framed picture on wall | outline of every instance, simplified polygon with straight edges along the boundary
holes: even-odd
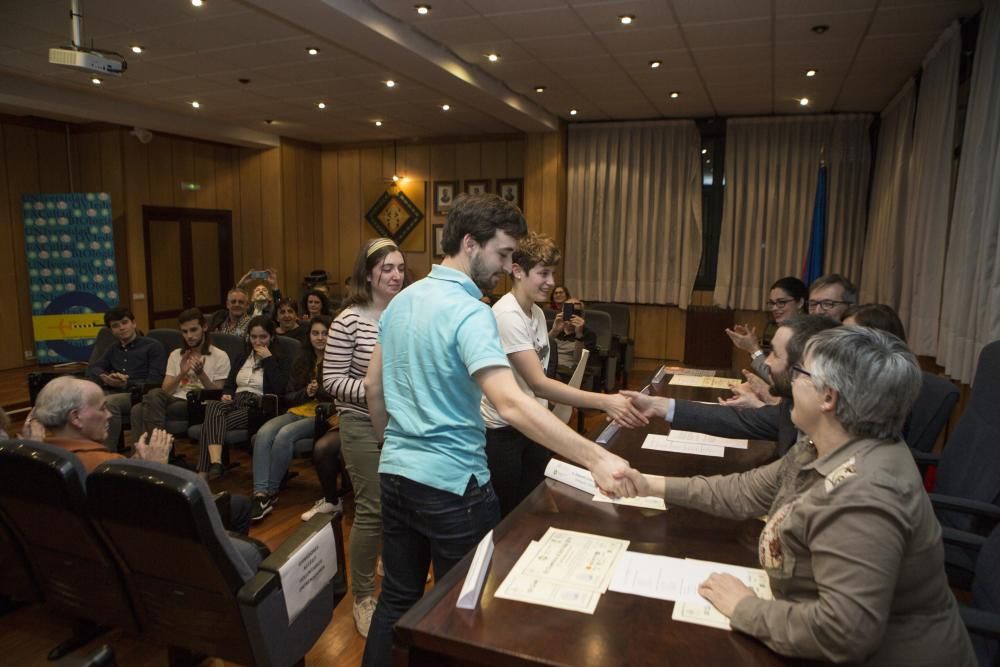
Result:
[[[464,180],[464,193],[472,195],[479,195],[489,193],[491,182],[489,179],[478,179],[474,180]]]
[[[434,214],[440,216],[447,215],[458,193],[458,185],[457,181],[435,181],[433,185],[434,205]]]
[[[440,259],[444,257],[444,253],[442,245],[444,225],[436,224],[432,225],[433,243],[433,257],[436,259]]]
[[[520,208],[523,208],[523,183],[522,179],[497,179],[497,194],[504,199],[514,204]]]

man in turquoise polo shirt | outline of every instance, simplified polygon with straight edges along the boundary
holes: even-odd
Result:
[[[385,579],[369,632],[363,664],[367,667],[382,667],[391,664],[392,626],[423,594],[428,567],[432,561],[436,577],[440,578],[500,521],[499,504],[491,485],[485,450],[485,426],[478,407],[484,393],[507,423],[556,453],[588,467],[599,487],[611,495],[635,496],[634,476],[638,474],[626,461],[578,435],[519,389],[500,344],[495,317],[489,307],[479,300],[483,290],[492,291],[502,273],[511,271],[511,256],[528,229],[519,208],[493,194],[456,198],[444,228],[442,245],[446,258],[425,278],[396,295],[381,318],[379,340],[373,352],[365,384],[367,402],[376,434],[385,439],[379,469],[380,475]]]

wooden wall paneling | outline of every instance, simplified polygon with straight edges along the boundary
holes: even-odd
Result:
[[[491,191],[495,192],[495,179],[508,177],[507,142],[503,141],[490,141],[481,143],[481,166],[480,168],[481,178],[488,178],[492,180],[491,187]]]
[[[106,192],[111,196],[116,266],[116,270],[119,283],[119,292],[117,300],[109,296],[106,300],[110,305],[130,304],[131,287],[129,261],[129,236],[126,218],[127,203],[125,193],[122,144],[123,130],[116,128],[102,130],[99,134],[100,158],[100,191]]]
[[[637,305],[635,313],[636,336],[635,341],[634,356],[638,358],[662,359],[666,348],[667,335],[664,323],[664,317],[659,306]]]
[[[194,153],[195,142],[190,140],[172,136],[171,140],[172,156],[172,173],[171,186],[175,193],[175,205],[188,208],[198,207],[198,192],[181,189],[181,182],[196,182],[195,162]]]
[[[22,320],[30,318],[30,302],[24,296],[28,291],[26,271],[21,273],[24,268],[17,265],[17,256],[24,257],[24,237],[21,212],[20,194],[13,195],[8,173],[22,167],[12,161],[7,149],[6,135],[10,126],[0,123],[0,246],[9,249],[10,259],[5,255],[0,263],[0,303],[4,304],[3,315],[7,325],[8,338],[6,344],[0,346],[0,369],[16,368],[27,364],[23,357],[23,350],[33,350],[33,340],[25,340],[22,335]]]
[[[261,151],[242,148],[238,150],[238,176],[240,203],[239,202],[241,225],[234,229],[234,271],[241,275],[251,267],[263,266],[262,236]],[[279,280],[285,281],[286,277],[280,275]],[[286,289],[292,287],[286,284]]]
[[[525,164],[525,140],[519,139],[517,140],[511,140],[506,142],[507,156],[507,161],[504,173],[507,178],[522,178],[524,174]]]
[[[658,306],[662,314],[661,325],[665,329],[666,339],[663,354],[664,359],[679,361],[685,360],[685,337],[687,313],[674,306]]]
[[[561,162],[561,143],[558,133],[546,133],[543,140],[542,191],[542,207],[540,220],[536,221],[542,231],[556,239],[557,246],[564,247],[564,230],[560,229],[560,216],[562,208],[559,196],[559,185]]]
[[[424,276],[429,272],[433,259],[431,216],[429,210],[432,206],[427,196],[431,171],[431,150],[429,145],[409,145],[402,149],[401,155],[405,162],[405,173],[408,179],[403,185],[403,191],[424,214],[423,220],[409,235],[403,248],[406,253],[406,262],[413,276]]]
[[[543,183],[542,175],[543,169],[543,149],[544,143],[542,134],[532,133],[527,136],[525,147],[523,180],[524,188],[522,209],[528,221],[529,227],[537,231],[541,230]]]
[[[309,241],[305,246],[308,252],[308,257],[303,274],[317,268],[322,268],[332,275],[328,259],[323,253],[323,245],[327,231],[322,224],[321,150],[319,147],[311,147],[304,155],[304,169],[303,182],[306,189],[305,198],[308,203],[308,208],[306,217]]]
[[[23,366],[23,350],[35,351],[31,316],[31,302],[28,279],[21,200],[22,194],[39,192],[38,173],[38,150],[34,128],[7,124],[4,130],[9,206],[11,221],[14,232],[12,236],[13,265],[17,295],[15,301],[6,303],[16,303],[19,337],[15,350]]]
[[[68,162],[67,137],[65,132],[54,129],[46,129],[40,128],[35,131],[38,153],[38,178],[40,192],[59,193],[69,192],[70,175]]]
[[[302,216],[299,186],[302,174],[299,162],[301,150],[297,144],[282,140],[279,148],[281,169],[280,178],[282,190],[282,252],[284,264],[282,275],[287,276],[286,283],[296,286],[295,296],[299,294],[298,287],[301,276],[299,252],[299,228]]]
[[[339,228],[339,210],[340,194],[338,186],[339,170],[339,154],[335,151],[325,150],[321,152],[320,165],[320,181],[321,224],[324,231],[322,243],[322,253],[324,264],[333,280],[339,283],[339,290],[344,288],[344,273],[341,267]]]
[[[359,230],[358,242],[352,247],[355,252],[365,240],[374,237],[377,233],[367,222],[363,217],[388,186],[384,181],[386,170],[386,153],[385,148],[364,148],[361,153],[359,178],[361,198],[359,216],[352,221],[347,220],[347,226],[356,226]],[[391,148],[389,148],[389,161],[388,168],[391,176]]]
[[[80,171],[79,192],[97,192],[102,191],[100,157],[100,141],[99,132],[92,130],[79,132],[76,139],[77,153],[77,161]]]
[[[425,144],[419,144],[415,145],[408,145],[399,147],[399,155],[400,169],[403,175],[414,181],[426,181],[430,179],[431,167],[431,147]]]
[[[285,269],[282,247],[283,233],[283,194],[281,184],[281,163],[280,146],[261,152],[261,216],[262,268],[274,268],[280,276],[287,276],[286,282],[298,279],[288,275]],[[292,283],[294,294],[298,294],[297,283]],[[238,272],[239,276],[250,267],[248,266]]]
[[[367,210],[363,204],[363,194],[361,186],[362,160],[363,151],[359,149],[351,149],[338,152],[338,186],[339,221],[338,225],[339,241],[340,273],[336,279],[343,288],[345,279],[352,271],[355,258],[360,247],[362,236],[362,225],[367,226],[362,218]]]
[[[473,143],[458,143],[455,148],[456,154],[456,180],[460,181],[459,185],[461,188],[461,182],[468,179],[476,179],[483,178],[485,175],[482,170],[482,144],[477,142]]]
[[[139,327],[147,332],[151,328],[148,315],[147,270],[145,263],[145,243],[143,226],[142,205],[150,199],[149,168],[149,144],[142,144],[130,136],[123,136],[124,183],[125,195],[125,219],[128,232],[128,271],[132,293],[122,296],[131,300],[131,306]],[[142,299],[133,298],[136,293],[144,295]]]
[[[169,136],[161,135],[156,135],[148,145],[148,160],[147,169],[149,188],[149,200],[142,203],[158,206],[167,206],[182,205],[175,200],[179,193],[179,183],[174,186],[173,173],[173,141]]]
[[[200,141],[194,143],[193,151],[194,163],[194,174],[193,181],[200,185],[200,190],[195,192],[195,199],[197,208],[217,208],[216,185],[216,170],[214,145]]]

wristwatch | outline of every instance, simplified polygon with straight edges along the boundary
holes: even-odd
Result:
[[[764,354],[763,350],[758,348],[757,350],[752,353],[751,358],[752,360],[756,360],[759,356],[764,356]]]

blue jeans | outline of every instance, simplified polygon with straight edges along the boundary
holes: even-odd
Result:
[[[435,577],[439,580],[480,541],[500,520],[499,503],[490,483],[479,486],[471,476],[464,495],[460,496],[424,485],[397,475],[380,474],[383,538],[382,555],[385,573],[381,592],[369,631],[362,667],[389,667],[391,663],[393,626],[423,595],[429,565],[433,562]]]
[[[311,438],[314,433],[315,418],[299,416],[288,412],[269,420],[257,432],[253,447],[253,461],[254,493],[276,494],[287,471],[294,452],[293,445],[298,440]]]

